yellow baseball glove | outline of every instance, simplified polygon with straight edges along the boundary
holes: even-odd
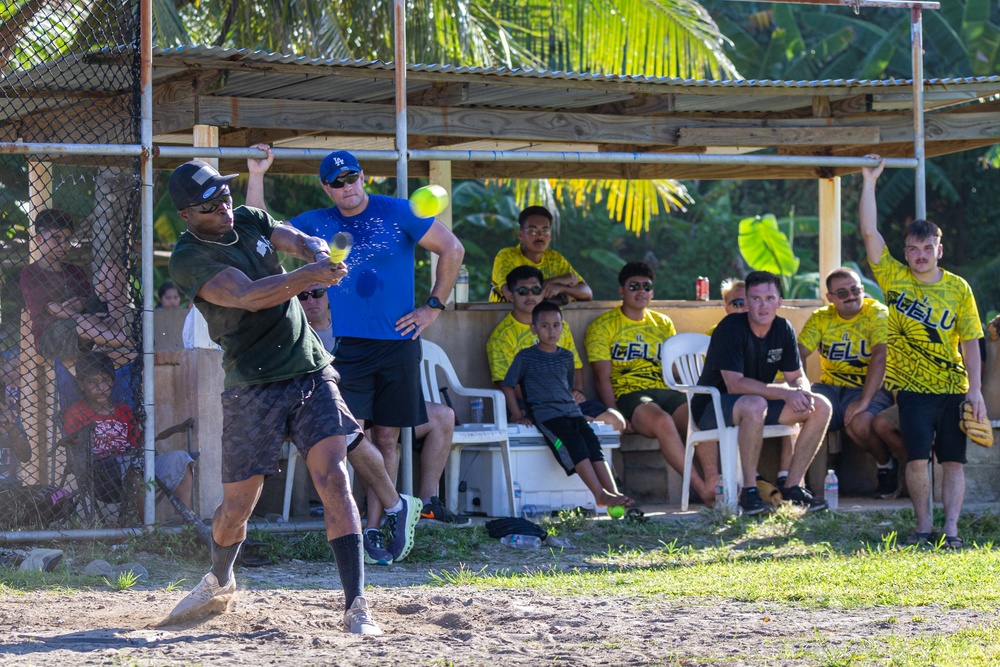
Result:
[[[971,403],[967,401],[963,401],[962,405],[959,425],[963,433],[967,435],[970,440],[977,444],[988,448],[993,446],[993,438],[992,427],[988,420],[979,421],[974,418],[974,412]]]

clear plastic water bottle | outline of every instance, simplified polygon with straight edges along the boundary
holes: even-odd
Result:
[[[839,481],[833,469],[828,469],[826,477],[824,481],[824,485],[825,499],[830,510],[836,510],[839,506]]]
[[[523,506],[521,513],[522,517],[529,519],[542,517],[550,514],[552,510],[550,507],[542,505],[529,504]]]
[[[521,515],[522,509],[522,491],[521,487],[517,481],[513,481],[513,485],[515,512],[516,515]]]
[[[473,397],[470,401],[470,409],[472,422],[477,423],[483,423],[484,419],[484,403],[482,397]]]
[[[456,303],[466,303],[469,299],[469,272],[465,264],[460,266],[460,267],[455,286],[455,299]]]
[[[529,536],[517,534],[504,536],[500,539],[501,543],[512,548],[519,549],[540,549],[542,545],[541,538],[534,536]]]
[[[717,499],[721,500],[723,498],[725,490],[725,485],[722,473],[717,476],[717,481],[716,485],[715,492]]]

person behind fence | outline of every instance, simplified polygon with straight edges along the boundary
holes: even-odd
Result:
[[[415,427],[413,447],[420,455],[420,472],[419,493],[423,504],[420,515],[426,522],[455,527],[471,527],[470,517],[456,515],[448,509],[437,493],[451,450],[455,424],[455,414],[451,406],[425,401],[428,421]],[[317,282],[298,295],[309,324],[316,332],[328,352],[335,354],[338,340],[333,336],[332,317],[327,290]]]
[[[866,296],[860,276],[852,269],[841,267],[830,272],[826,279],[828,305],[813,312],[802,327],[798,337],[799,353],[803,362],[815,349],[820,351],[821,369],[820,382],[812,384],[812,391],[824,395],[831,403],[833,410],[828,432],[844,429],[855,443],[874,458],[877,471],[877,488],[873,497],[881,499],[894,498],[899,494],[899,465],[890,448],[873,429],[873,418],[894,403],[893,397],[883,386],[885,375],[888,309],[879,302]],[[902,446],[901,440],[896,440],[893,445]]]
[[[535,345],[520,350],[515,356],[501,384],[512,421],[527,426],[536,425],[559,464],[568,475],[577,474],[594,496],[597,506],[632,505],[635,501],[618,491],[598,438],[584,417],[574,395],[573,386],[575,374],[573,353],[558,344],[565,326],[559,306],[543,300],[532,309],[531,330],[537,338]],[[514,388],[521,388],[528,412],[522,410]]]
[[[163,282],[157,290],[157,294],[159,302],[157,309],[174,309],[180,307],[181,303],[181,297],[178,289],[176,285],[173,281],[168,280]]]
[[[351,634],[381,634],[364,597],[364,563],[360,519],[351,491],[345,461],[348,451],[365,443],[362,430],[341,397],[331,359],[307,321],[296,295],[315,283],[335,285],[348,273],[345,263],[330,263],[327,241],[303,233],[272,218],[266,211],[244,205],[234,210],[228,182],[237,175],[223,176],[206,162],[192,160],[175,169],[169,181],[169,193],[185,226],[168,264],[171,277],[205,317],[211,338],[222,346],[224,374],[222,441],[221,448],[223,499],[212,521],[212,568],[201,581],[158,625],[176,624],[228,609],[237,588],[232,568],[247,534],[247,523],[261,493],[265,476],[277,473],[282,444],[287,434],[299,449],[323,504],[327,539],[334,556],[344,592],[344,625]],[[390,538],[390,546],[400,556],[411,550],[419,506],[400,497],[398,530]],[[259,186],[272,158],[248,160],[248,170]],[[308,262],[289,273],[281,265],[279,252]],[[385,475],[383,461],[362,475]]]
[[[106,503],[135,503],[135,508],[142,507],[142,472],[143,456],[138,425],[129,406],[111,401],[111,393],[115,378],[115,364],[106,353],[92,351],[79,358],[76,365],[77,378],[83,397],[67,409],[63,419],[64,430],[68,437],[93,424],[90,442],[92,465],[90,472],[96,500]],[[191,502],[193,459],[186,450],[178,450],[155,456],[155,476],[183,502],[190,506]]]
[[[21,271],[20,284],[31,322],[31,329],[35,347],[44,358],[51,360],[58,358],[68,364],[95,345],[102,347],[119,347],[132,345],[120,324],[117,309],[108,310],[108,303],[99,297],[83,269],[77,265],[63,262],[69,250],[74,221],[69,213],[56,209],[42,209],[34,219],[35,239],[40,258]],[[114,272],[102,269],[99,276],[109,276]],[[107,287],[98,285],[106,296]]]
[[[487,356],[492,380],[499,389],[515,355],[521,350],[530,347],[538,341],[531,327],[533,307],[544,300],[542,296],[544,279],[541,271],[532,266],[524,265],[512,269],[507,275],[503,291],[506,299],[512,303],[512,310],[491,332],[486,345]],[[605,422],[620,432],[625,430],[625,419],[617,410],[609,409],[598,400],[588,400],[583,392],[582,361],[579,356],[569,324],[564,322],[558,344],[572,353],[574,361],[573,395],[586,419]]]
[[[586,329],[586,349],[593,369],[598,395],[602,403],[621,412],[635,431],[648,438],[655,438],[666,461],[677,472],[683,474],[685,455],[685,445],[682,433],[686,434],[688,414],[687,401],[683,393],[668,388],[662,374],[662,345],[677,332],[669,317],[648,307],[653,298],[655,274],[652,268],[643,262],[633,261],[626,264],[617,275],[622,305],[597,317]],[[714,505],[718,463],[718,447],[702,446],[695,450],[702,473],[692,467],[691,486],[707,505]]]
[[[987,419],[987,411],[982,391],[980,340],[983,329],[974,295],[966,280],[938,266],[943,253],[939,226],[922,218],[910,222],[903,233],[905,265],[892,257],[877,224],[876,183],[884,168],[884,160],[876,167],[862,168],[863,183],[859,209],[860,225],[869,264],[885,296],[889,311],[886,388],[897,393],[900,432],[907,450],[906,483],[917,522],[907,541],[916,544],[938,539],[933,533],[933,516],[928,505],[932,494],[928,463],[935,455],[943,470],[942,495],[944,509],[943,546],[962,549],[963,543],[957,531],[965,493],[966,436],[960,428],[963,400],[970,402],[975,420]]]
[[[721,394],[723,418],[727,426],[737,426],[743,488],[738,504],[746,515],[760,514],[772,508],[761,499],[756,481],[765,425],[801,425],[786,483],[778,487],[784,500],[810,511],[827,509],[826,501],[815,497],[804,486],[804,477],[825,436],[831,413],[830,401],[812,390],[802,369],[794,331],[789,321],[777,315],[782,303],[782,286],[780,277],[765,271],[753,271],[745,278],[748,312],[728,314],[719,324],[712,336],[698,385],[717,387]],[[692,417],[703,431],[718,427],[709,394],[697,394],[692,400]],[[780,369],[787,384],[775,384],[774,379]]]
[[[0,399],[0,490],[19,487],[22,483],[20,474],[22,465],[28,463],[32,456],[32,448],[22,425],[17,404],[17,389],[20,378],[19,354],[15,353],[5,353],[0,368],[0,379],[3,383],[4,391]]]
[[[507,275],[514,268],[520,266],[531,266],[538,269],[546,278],[543,282],[542,299],[565,303],[571,300],[590,301],[593,297],[592,290],[582,277],[561,254],[548,247],[551,241],[553,214],[543,206],[529,206],[519,213],[519,245],[501,249],[495,257],[492,272],[490,302],[503,302],[508,300],[502,290]]]

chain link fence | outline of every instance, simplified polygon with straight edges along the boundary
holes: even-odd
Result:
[[[19,529],[136,526],[140,525],[143,404],[142,398],[141,307],[137,237],[139,230],[141,177],[139,159],[116,153],[115,146],[140,143],[140,98],[139,5],[137,0],[13,0],[0,13],[0,142],[107,145],[106,154],[91,156],[0,152],[0,251],[3,286],[0,296],[0,343],[5,394],[0,417],[0,529]]]

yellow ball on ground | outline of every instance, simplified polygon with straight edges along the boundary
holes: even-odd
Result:
[[[621,505],[616,505],[612,506],[609,506],[607,510],[608,515],[614,519],[618,519],[623,517],[625,513],[625,508]]]
[[[409,198],[411,209],[416,216],[420,217],[435,217],[441,213],[447,208],[449,201],[447,191],[441,185],[429,185],[420,188],[414,191]]]

